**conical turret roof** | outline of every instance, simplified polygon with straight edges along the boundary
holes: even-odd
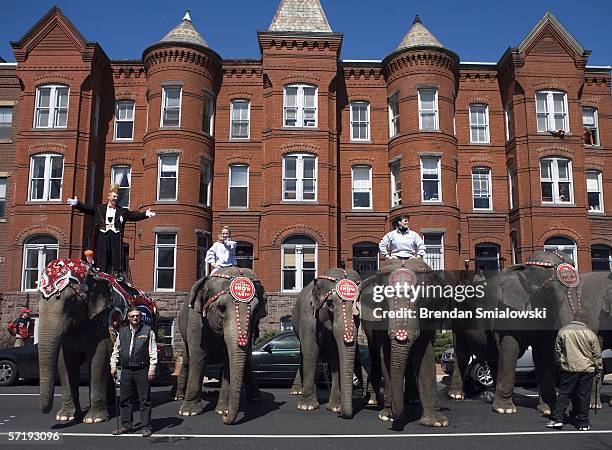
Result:
[[[195,28],[192,23],[189,11],[187,11],[184,16],[181,22],[161,39],[160,42],[185,43],[208,47],[206,43],[200,34]]]
[[[271,23],[268,31],[316,32],[332,32],[331,28],[322,8],[319,0],[282,0]]]
[[[434,47],[445,48],[422,23],[420,17],[416,15],[410,30],[403,39],[396,50],[407,49],[407,48],[427,46],[428,47]]]

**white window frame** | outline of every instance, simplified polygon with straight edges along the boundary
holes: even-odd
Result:
[[[598,170],[586,170],[587,195],[587,205],[589,208],[589,213],[600,213],[598,214],[604,213],[603,190],[602,176],[602,172]],[[599,204],[599,209],[592,209],[588,204],[588,194],[594,192],[598,194]],[[589,174],[595,174],[596,178],[595,180],[597,183],[597,190],[590,189],[589,184]]]
[[[6,205],[8,185],[8,177],[0,177],[0,205],[3,207],[0,207],[0,219],[5,219],[7,211],[6,210]]]
[[[202,128],[203,132],[211,137],[214,136],[214,126],[215,112],[216,100],[213,94],[206,90],[205,90],[203,95],[204,99],[203,119]],[[205,129],[204,125],[204,118],[205,116],[209,117],[209,123],[208,130]]]
[[[419,121],[419,130],[424,131],[439,131],[439,120],[438,97],[438,89],[434,88],[424,88],[418,90],[418,99]],[[434,93],[434,109],[424,109],[421,97],[423,93],[431,93]],[[424,128],[423,121],[423,116],[427,114],[428,115],[432,115],[432,112],[434,117],[434,128]]]
[[[56,240],[56,244],[33,244],[27,243],[23,245],[22,261],[21,292],[36,292],[38,289],[38,280],[39,282],[45,268],[45,250],[49,249],[51,250],[55,250],[58,258],[59,256],[59,245]],[[34,288],[26,288],[26,273],[27,255],[28,251],[38,251],[38,265],[37,286]]]
[[[318,157],[312,154],[304,153],[306,154],[288,154],[283,156],[282,165],[282,202],[307,202],[309,203],[316,202],[318,197]],[[314,158],[314,199],[304,199],[304,181],[310,178],[304,178],[304,158]],[[286,176],[286,160],[291,157],[296,157],[296,199],[290,199],[286,198],[287,191],[285,181],[289,179]]]
[[[119,191],[123,191],[128,190],[128,200],[127,204],[122,206],[129,208],[131,200],[131,184],[132,166],[128,164],[117,164],[111,166],[111,178],[110,182],[119,184],[116,179],[117,177],[117,168],[127,168],[128,188],[119,186]]]
[[[179,166],[180,158],[179,154],[169,153],[158,155],[158,165],[157,188],[157,201],[175,201],[178,199],[179,185]],[[176,187],[175,188],[175,198],[160,198],[161,184],[162,176],[162,158],[172,157],[176,158],[176,173],[175,177],[162,177],[165,179],[169,179],[174,178]]]
[[[207,197],[205,203],[201,203],[200,193],[198,191],[198,201],[202,204],[206,206],[211,206],[212,174],[213,166],[211,161],[205,157],[201,157],[200,178],[200,183],[199,188],[203,183],[203,179],[206,172],[208,178],[206,183],[207,185]],[[204,167],[208,167],[207,171],[205,171]]]
[[[122,100],[116,102],[115,107],[115,112],[114,129],[113,136],[114,140],[119,141],[133,141],[134,139],[135,110],[135,101],[129,100]],[[132,125],[131,130],[131,137],[127,138],[121,138],[117,136],[118,123],[129,123],[130,121]],[[131,110],[131,118],[120,118],[120,106],[129,105],[130,103],[132,107]],[[124,110],[129,112],[129,109]]]
[[[371,138],[370,129],[371,120],[370,119],[370,102],[366,101],[352,101],[350,104],[350,129],[351,141],[364,142],[370,142]],[[366,113],[365,121],[361,120],[354,120],[354,108],[365,106],[365,115]],[[366,126],[366,137],[355,137],[353,125],[363,125],[364,123]]]
[[[175,232],[156,232],[155,241],[155,255],[154,278],[154,291],[159,292],[174,292],[176,289],[176,278],[177,258],[177,254],[178,234]],[[173,261],[174,259],[174,267],[166,267],[160,268],[158,265],[158,248],[173,248],[174,252]],[[172,288],[158,288],[158,270],[160,269],[165,270],[169,269],[173,269],[173,284]],[[174,235],[174,244],[158,244],[158,238],[160,234]]]
[[[562,130],[566,133],[570,133],[568,105],[566,92],[558,90],[540,90],[536,92],[536,102],[535,106],[536,110],[536,128],[538,133],[546,133],[550,131],[557,131],[555,124],[555,116],[558,115],[563,114],[563,120],[564,124]],[[554,109],[554,94],[563,94],[564,112],[556,112]],[[546,111],[538,111],[538,102],[537,100],[538,94],[546,94]],[[547,128],[545,129],[540,129],[538,121],[538,117],[545,117]]]
[[[516,187],[514,185],[513,173],[513,169],[509,166],[507,169],[508,182],[509,200],[509,208],[510,210],[514,209],[516,205],[514,203],[514,191]]]
[[[399,134],[400,119],[399,102],[399,93],[396,93],[388,98],[389,127],[389,139],[393,138]]]
[[[479,104],[475,103],[469,105],[469,111],[470,133],[470,143],[475,144],[490,144],[489,116],[489,108],[487,104]],[[474,123],[473,119],[479,116],[472,110],[476,108],[484,108],[484,124],[480,123]],[[485,135],[484,140],[474,140],[473,131],[479,129],[480,130],[484,129],[484,133]]]
[[[351,168],[351,175],[352,179],[351,188],[352,205],[352,209],[365,210],[373,210],[373,200],[372,171],[372,166],[363,164],[358,165],[353,165]],[[367,179],[368,186],[362,187],[356,187],[355,182],[355,169],[368,169],[368,181]],[[369,206],[363,207],[355,206],[355,193],[367,193],[369,200]]]
[[[175,86],[170,85],[162,87],[162,102],[161,106],[160,127],[165,128],[180,128],[181,124],[182,112],[182,86]],[[165,116],[165,112],[170,109],[167,105],[167,91],[171,89],[179,89],[179,103],[178,107],[172,107],[172,109],[178,109],[178,124],[176,125],[165,124],[164,120]]]
[[[65,160],[64,155],[51,153],[44,153],[30,156],[30,165],[28,185],[28,201],[33,202],[51,202],[55,201],[57,202],[61,201],[62,197],[63,184],[64,166]],[[33,189],[34,159],[45,157],[45,167],[43,180],[44,180],[43,198],[39,199],[33,198]],[[61,157],[62,161],[62,175],[60,185],[60,190],[58,198],[49,198],[51,187],[51,167],[52,169],[51,160],[54,157]]]
[[[493,211],[492,184],[492,172],[490,167],[472,167],[472,195],[473,203],[472,201],[473,210],[478,211]],[[487,198],[489,206],[485,208],[477,208],[475,204],[477,198]],[[477,183],[483,184],[481,183],[484,182],[485,186],[480,188],[481,192],[478,196],[477,194]],[[479,172],[486,171],[486,173],[476,173]]]
[[[396,161],[392,163],[391,162],[390,166],[391,200],[391,209],[402,205],[401,191],[401,165],[400,161]],[[393,172],[396,167],[397,174]]]
[[[94,137],[98,137],[99,127],[100,105],[101,101],[99,96],[96,93],[95,96],[94,114],[93,121],[93,135]]]
[[[510,102],[506,102],[504,106],[505,131],[505,135],[506,141],[507,142],[511,140],[512,133],[510,128],[511,120],[511,106]]]
[[[291,84],[284,86],[283,92],[283,128],[318,128],[318,86],[310,84]],[[306,107],[304,91],[305,88],[314,89],[314,107]],[[297,88],[296,97],[296,105],[287,105],[287,88]],[[311,125],[307,125],[304,111],[307,109],[314,109],[314,123]],[[291,109],[295,109],[295,125],[291,125],[286,121],[294,119],[288,119],[287,112]]]
[[[424,259],[427,264],[434,270],[444,270],[444,232],[432,232],[430,233],[423,233],[423,242],[425,242],[425,237],[428,235],[440,235],[440,244],[430,245],[429,244],[429,248],[425,243],[425,255]],[[430,255],[428,254],[428,250],[439,250],[440,259],[439,257],[440,267],[436,267],[428,260]]]
[[[564,157],[545,157],[540,159],[540,182],[541,188],[542,204],[547,205],[574,205],[573,184],[573,179],[572,160]],[[565,179],[559,179],[558,161],[568,161],[568,172],[569,180]],[[561,201],[559,193],[559,183],[569,183],[569,201]],[[552,191],[553,201],[544,201],[543,196],[542,183],[552,183]],[[551,161],[551,178],[542,178],[542,163],[546,161]]]
[[[314,276],[316,279],[318,268],[318,245],[315,240],[315,244],[281,244],[281,261],[280,265],[281,269],[281,292],[292,293],[300,292],[305,286],[303,284],[304,280],[303,273],[304,268],[303,265],[303,257],[304,253],[302,252],[304,248],[314,248],[314,259],[315,263]],[[284,285],[284,262],[285,250],[295,248],[295,259],[296,285],[294,289],[286,289]]]
[[[251,101],[247,99],[234,99],[230,101],[230,139],[234,140],[250,140],[250,121]],[[233,131],[233,126],[234,122],[246,122],[247,127],[247,131],[246,136],[234,136]],[[246,112],[246,119],[241,116],[236,118],[234,117],[235,105],[239,103],[247,105]]]
[[[511,264],[518,264],[518,255],[519,251],[518,246],[518,239],[516,233],[512,233],[511,236]]]
[[[14,106],[8,105],[2,105],[0,108],[0,128],[8,131],[7,138],[1,138],[0,136],[0,141],[4,142],[12,140],[12,126],[14,111]]]
[[[572,250],[572,259],[574,263],[575,268],[578,269],[577,251],[577,247],[576,242],[572,239],[566,236],[554,236],[550,238],[551,239],[557,237],[563,238],[567,239],[573,243],[572,245],[564,245],[548,244],[544,244],[544,252],[558,252],[563,254],[567,250]]]
[[[52,84],[48,84],[46,85],[41,85],[36,87],[35,110],[33,128],[67,128],[68,121],[70,94],[70,89],[68,85]],[[49,107],[43,107],[39,105],[40,97],[40,89],[50,89]],[[59,89],[66,90],[67,101],[65,109],[56,104],[59,98],[58,93]],[[46,124],[40,123],[40,113],[42,109],[49,109],[49,115]],[[66,110],[66,122],[63,126],[58,124],[59,112],[64,109]]]
[[[587,128],[592,131],[594,130],[595,144],[587,144],[585,141],[584,145],[588,147],[600,147],[601,145],[599,128],[598,113],[598,109],[593,107],[582,107],[583,121],[583,129]],[[593,113],[593,124],[586,124],[584,118],[585,120],[585,114],[586,110],[591,110]]]
[[[438,156],[424,156],[420,158],[421,190],[421,201],[424,203],[441,203],[442,201],[441,171],[441,158]],[[439,199],[431,200],[426,200],[424,196],[425,191],[424,188],[424,181],[436,181],[432,179],[425,180],[424,175],[424,167],[423,163],[424,159],[437,159],[437,167],[436,171],[438,188],[438,193]]]
[[[244,209],[249,207],[249,200],[250,170],[250,166],[247,164],[230,164],[228,171],[228,193],[227,202],[228,208],[237,208]],[[231,172],[233,167],[246,167],[247,171],[246,176],[246,186],[232,186],[231,182],[232,182]],[[234,206],[230,204],[231,190],[233,188],[242,188],[246,187],[246,206]]]

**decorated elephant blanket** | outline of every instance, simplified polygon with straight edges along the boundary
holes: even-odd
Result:
[[[94,268],[86,262],[79,259],[57,259],[50,262],[46,267],[42,275],[39,285],[39,290],[45,298],[60,294],[70,283],[81,298],[85,298],[89,288],[87,283],[88,277],[95,277],[107,281],[110,287],[112,301],[109,307],[110,311],[108,317],[109,331],[116,336],[120,327],[124,324],[127,311],[132,307],[137,307],[141,312],[143,322],[155,328],[158,316],[158,311],[155,301],[141,290],[133,286],[125,280],[121,280],[111,275]]]

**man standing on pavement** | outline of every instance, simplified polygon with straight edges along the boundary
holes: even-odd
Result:
[[[584,322],[578,318],[559,330],[555,346],[555,355],[560,368],[560,378],[558,396],[555,410],[546,426],[550,428],[561,429],[564,424],[565,411],[571,399],[575,396],[573,404],[578,406],[578,411],[572,411],[576,414],[577,428],[581,431],[588,431],[590,427],[588,415],[593,381],[594,376],[598,377],[602,370],[602,359],[600,346],[596,334],[586,326]]]
[[[153,378],[157,361],[157,346],[154,332],[151,328],[140,321],[141,313],[137,307],[131,307],[128,312],[129,326],[124,326],[120,331],[115,343],[111,357],[111,372],[114,378],[117,372],[117,366],[121,367],[120,394],[121,426],[112,433],[118,435],[132,432],[133,417],[132,404],[136,395],[140,404],[140,412],[143,436],[148,437],[152,435],[151,422],[151,397],[150,382]]]
[[[34,333],[34,321],[30,317],[30,309],[24,307],[21,311],[21,316],[9,323],[7,329],[11,335],[15,337],[14,347],[20,347],[32,345]]]

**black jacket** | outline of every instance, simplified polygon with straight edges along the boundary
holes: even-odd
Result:
[[[123,368],[143,368],[148,367],[150,362],[149,349],[149,344],[151,328],[149,326],[140,324],[139,328],[135,332],[131,355],[130,352],[130,343],[132,338],[131,329],[129,325],[123,327],[119,333],[118,339],[120,340],[119,365]]]
[[[126,208],[117,205],[115,216],[115,229],[117,229],[122,236],[124,226],[127,221],[138,221],[146,219],[147,217],[145,212],[133,212]],[[105,229],[106,225],[105,220],[106,222],[107,203],[100,204],[95,208],[91,206],[78,202],[76,206],[76,209],[86,214],[95,216],[95,225],[96,229]]]

